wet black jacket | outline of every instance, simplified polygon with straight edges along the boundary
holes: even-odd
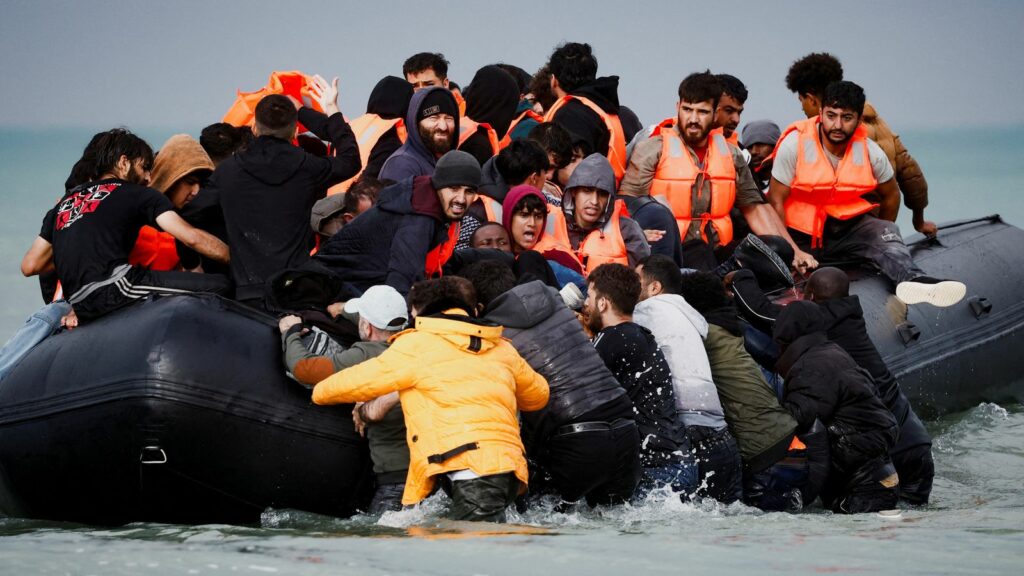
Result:
[[[796,418],[800,430],[807,430],[818,417],[828,429],[833,467],[842,472],[852,472],[869,460],[886,454],[897,443],[898,425],[875,391],[870,375],[858,365],[838,344],[828,341],[823,314],[815,303],[800,300],[784,308],[777,321],[773,335],[784,351],[776,366],[785,379],[783,406]]]
[[[329,117],[310,109],[303,108],[298,111],[298,121],[319,137],[331,141],[337,155],[327,158],[314,156],[282,139],[266,136],[257,137],[245,151],[234,155],[220,164],[211,177],[207,187],[218,189],[231,253],[230,267],[239,300],[263,297],[265,280],[286,268],[296,268],[308,261],[313,234],[309,224],[310,213],[314,203],[325,195],[327,187],[358,174],[361,163],[354,135],[340,112]]]
[[[403,294],[407,294],[412,284],[424,278],[426,256],[430,250],[447,240],[448,224],[428,175],[408,178],[382,190],[377,204],[350,222],[321,247],[315,259],[361,292],[376,284],[389,284]]]
[[[632,406],[625,391],[608,369],[584,332],[574,313],[565,306],[556,290],[537,280],[515,287],[492,301],[485,311],[484,319],[504,326],[504,337],[509,338],[516,349],[532,368],[547,379],[550,392],[548,404],[543,410],[523,414],[523,436],[528,452],[533,454],[559,426],[575,422],[608,421],[618,418],[633,418]]]
[[[495,65],[490,65],[479,69],[463,93],[466,104],[465,116],[476,122],[489,124],[495,131],[498,139],[503,137],[515,116],[519,101],[519,89],[513,77],[503,69]],[[485,131],[478,130],[458,148],[474,156],[482,166],[494,154]]]
[[[824,315],[828,337],[846,351],[858,365],[870,373],[874,381],[877,392],[883,402],[895,417],[900,426],[899,442],[892,452],[898,453],[913,447],[931,444],[931,439],[921,420],[917,417],[895,378],[886,365],[880,354],[868,335],[859,298],[855,295],[818,303]]]

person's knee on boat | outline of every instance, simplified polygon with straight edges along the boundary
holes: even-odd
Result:
[[[837,260],[864,258],[874,263],[895,285],[897,296],[907,304],[926,302],[938,306],[949,306],[961,300],[967,289],[962,283],[929,277],[914,261],[893,221],[899,206],[900,193],[891,163],[878,145],[867,137],[867,131],[861,122],[866,102],[862,88],[853,82],[841,81],[828,84],[817,116],[793,124],[786,130],[775,151],[768,198],[779,217],[796,235],[789,237],[797,257],[793,263],[802,274],[817,266],[817,261],[802,249],[810,249],[822,258]],[[866,199],[878,196],[877,204]],[[871,212],[878,207],[877,218]]]

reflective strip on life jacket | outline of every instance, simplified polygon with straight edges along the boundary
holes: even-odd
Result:
[[[669,207],[676,219],[681,238],[685,239],[694,220],[700,220],[700,236],[704,242],[708,242],[706,228],[709,222],[716,231],[719,245],[729,244],[733,237],[733,226],[730,214],[735,202],[736,192],[736,169],[731,151],[721,129],[711,130],[708,139],[708,148],[703,168],[698,167],[688,149],[676,130],[668,130],[664,122],[654,131],[662,137],[662,147],[660,159],[650,189],[650,195],[656,200]],[[694,213],[692,205],[694,187],[698,185],[697,198],[702,196],[705,181],[710,182],[711,192],[709,211],[698,214]]]
[[[460,147],[473,135],[480,129],[485,129],[492,153],[492,155],[496,155],[499,151],[499,142],[495,131],[488,123],[478,123],[467,117],[459,118],[459,132],[458,147]]]
[[[579,96],[567,95],[557,101],[544,116],[544,122],[552,122],[558,110],[571,100],[576,100],[590,109],[601,118],[609,132],[609,146],[606,156],[612,166],[616,179],[616,186],[621,181],[626,167],[626,144],[624,131],[618,116],[606,112],[589,99]]]
[[[499,142],[499,149],[503,149],[510,145],[512,141],[511,135],[513,131],[520,122],[528,118],[540,123],[544,122],[544,118],[531,109],[527,109],[512,121],[504,137]]]
[[[850,139],[837,167],[833,167],[820,141],[820,117],[816,117],[796,122],[785,130],[771,156],[773,160],[784,139],[792,132],[798,132],[797,155],[793,180],[790,186],[790,194],[785,203],[786,226],[812,236],[812,247],[820,247],[825,222],[828,217],[845,220],[867,213],[878,205],[861,198],[865,194],[874,191],[878,184],[873,172],[868,150],[866,130],[863,125],[859,125]]]
[[[502,224],[503,211],[503,207],[502,203],[483,194],[479,194],[478,197],[482,203],[488,221]]]
[[[461,222],[457,221],[448,225],[448,239],[428,252],[425,261],[425,273],[428,278],[442,274],[442,269],[444,265],[450,258],[454,252],[461,230]]]
[[[128,258],[128,263],[134,266],[140,266],[150,270],[161,271],[169,271],[177,268],[180,261],[176,249],[176,242],[174,237],[168,233],[160,231],[150,226],[143,226],[140,230],[135,244]]]
[[[580,264],[585,276],[601,265],[607,263],[617,263],[629,266],[628,254],[620,225],[620,214],[623,209],[621,200],[616,200],[616,204],[612,210],[610,219],[602,228],[593,230],[581,241],[578,249],[572,250],[565,216],[562,209],[549,205],[548,214],[543,235],[532,249],[542,253],[552,250],[562,251],[573,256]]]
[[[396,126],[399,139],[404,144],[407,138],[407,132],[402,118],[385,119],[376,114],[367,114],[360,116],[349,123],[355,136],[360,155],[362,169],[355,176],[333,186],[328,189],[327,196],[347,191],[356,180],[361,176],[367,165],[372,151],[381,138],[387,131]]]

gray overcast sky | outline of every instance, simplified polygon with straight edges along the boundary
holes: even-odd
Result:
[[[341,107],[351,117],[361,113],[373,83],[386,74],[400,75],[403,59],[417,51],[441,51],[451,60],[450,78],[466,85],[478,67],[503,60],[534,72],[558,43],[569,40],[591,43],[599,60],[599,75],[620,75],[620,100],[634,109],[647,124],[671,115],[677,84],[686,73],[706,68],[739,76],[751,92],[744,120],[769,117],[784,125],[801,115],[796,98],[785,89],[783,78],[792,61],[812,51],[830,51],[842,59],[847,79],[861,83],[882,114],[897,128],[1024,125],[1024,3],[1017,1],[956,2],[945,0],[830,2],[664,2],[456,1],[297,2],[173,1],[104,1],[0,0],[0,127],[106,126],[165,127],[196,133],[206,124],[219,120],[234,99],[235,89],[255,90],[264,84],[270,71],[294,69],[341,78]]]

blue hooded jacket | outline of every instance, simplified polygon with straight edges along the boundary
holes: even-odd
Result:
[[[420,136],[418,128],[418,118],[426,96],[433,91],[442,90],[451,98],[453,107],[458,109],[454,97],[445,87],[431,87],[417,92],[412,96],[406,116],[407,138],[406,142],[385,161],[378,176],[379,179],[387,179],[399,182],[411,177],[432,175],[435,168],[436,158],[426,147]],[[459,134],[459,117],[455,117],[454,135]]]

